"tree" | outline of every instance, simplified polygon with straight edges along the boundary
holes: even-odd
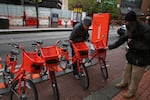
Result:
[[[78,4],[82,5],[83,9],[83,11],[88,12],[86,13],[98,12],[96,10],[95,3],[96,5],[96,0],[68,0],[69,9],[72,10],[74,5],[78,5]]]
[[[119,8],[117,8],[118,0],[101,0],[101,2],[97,2],[97,0],[68,0],[69,8],[71,10],[72,10],[74,5],[81,4],[83,8],[83,11],[88,13],[89,14],[97,13],[104,12],[111,13],[112,17],[112,18],[116,18],[118,16],[119,12]]]

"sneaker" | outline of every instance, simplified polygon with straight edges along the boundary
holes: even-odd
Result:
[[[82,78],[83,77],[87,75],[84,73],[81,74]]]
[[[77,80],[81,79],[79,77],[79,75],[74,75],[74,76]]]
[[[125,92],[124,96],[123,94],[124,98],[128,99],[134,96],[135,94],[135,92],[133,92],[129,90],[128,90],[126,94]]]
[[[114,86],[117,88],[123,88],[127,86],[129,84],[125,83],[118,83]]]

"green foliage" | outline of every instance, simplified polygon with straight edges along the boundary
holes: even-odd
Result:
[[[101,3],[97,3],[96,0],[68,0],[69,8],[71,10],[72,10],[74,5],[78,5],[78,4],[82,5],[84,13],[85,12],[87,12],[87,14],[100,13],[100,12],[111,13],[112,18],[117,18],[119,14],[119,8],[117,8],[118,0],[100,0],[102,1]]]
[[[33,2],[37,2],[35,1],[39,2],[37,3],[42,2],[42,0],[31,0]]]

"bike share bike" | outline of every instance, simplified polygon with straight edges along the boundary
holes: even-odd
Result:
[[[105,42],[104,44],[103,40],[99,40],[101,41],[97,41],[92,43],[94,47],[95,51],[94,49],[94,52],[93,52],[89,55],[90,59],[86,62],[89,63],[93,60],[93,59],[97,61],[99,66],[100,66],[102,76],[104,80],[107,80],[108,78],[108,72],[105,60],[106,60],[106,53],[107,49],[105,45],[104,46]]]
[[[42,47],[42,45],[41,47],[42,43],[37,41],[35,41],[37,42],[31,45],[37,45],[38,49],[40,53],[40,55],[39,55],[44,61],[44,67],[46,68],[46,72],[44,69],[42,73],[48,73],[50,79],[50,83],[51,83],[54,95],[55,100],[59,100],[59,93],[56,77],[56,72],[59,72],[63,70],[60,68],[59,67],[59,50],[57,46],[58,41],[56,41],[55,45]],[[42,74],[45,75],[47,74]]]
[[[2,73],[2,76],[5,88],[8,88],[11,84],[14,78],[14,72],[17,65],[17,62],[18,56],[20,53],[18,49],[13,49],[15,48],[11,49],[9,53],[6,55],[5,60],[4,67],[1,61],[1,66],[5,68],[2,69],[4,69]],[[13,45],[9,44],[7,45],[11,46]]]
[[[89,87],[89,77],[87,69],[85,66],[85,59],[89,58],[88,57],[88,48],[85,42],[73,43],[72,41],[68,40],[60,41],[62,40],[58,41],[63,43],[59,43],[63,45],[59,47],[60,57],[61,57],[60,62],[60,67],[64,70],[71,67],[71,65],[73,65],[76,61],[77,63],[77,71],[79,75],[79,79],[81,84],[81,87],[83,87],[83,89],[88,89]],[[71,46],[72,44],[74,51],[75,49],[75,55],[73,57],[69,57],[69,52],[67,48],[67,47],[71,42]]]
[[[38,73],[40,72],[43,66],[44,61],[43,60],[43,59],[38,56],[37,52],[29,52],[25,51],[25,50],[22,45],[20,45],[16,43],[11,43],[8,45],[12,45],[14,47],[22,50],[22,63],[18,68],[17,70],[15,69],[16,67],[12,71],[11,73],[15,76],[14,77],[11,84],[9,86],[9,100],[38,100],[38,93],[35,85],[28,77],[29,74]],[[11,61],[12,59],[10,58],[9,60]],[[11,65],[10,67],[12,67]]]

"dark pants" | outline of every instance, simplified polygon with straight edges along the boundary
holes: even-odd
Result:
[[[73,74],[76,75],[78,74],[77,69],[77,62],[74,62],[73,67]],[[71,49],[72,53],[72,58],[75,54],[75,52],[74,52],[72,44],[71,43],[71,47],[72,51]]]

